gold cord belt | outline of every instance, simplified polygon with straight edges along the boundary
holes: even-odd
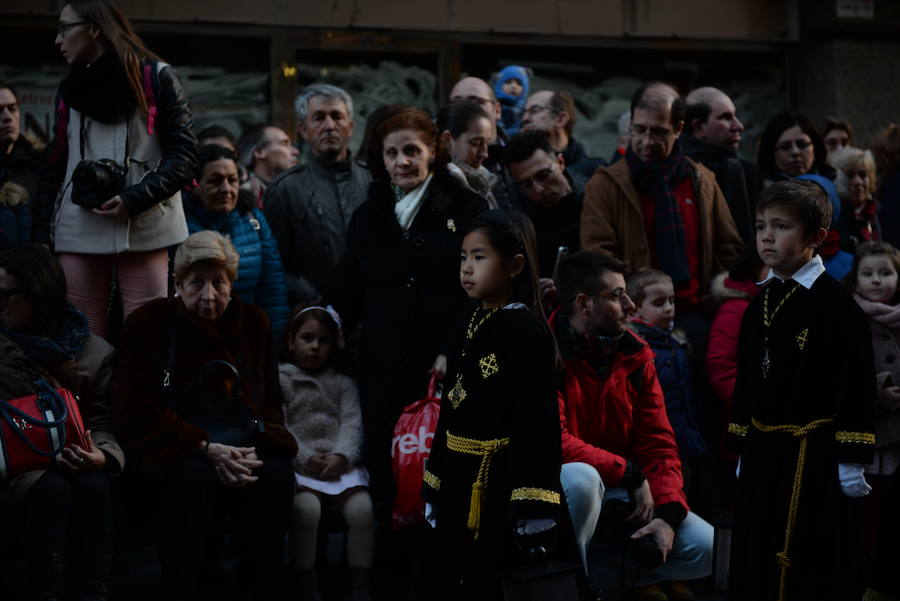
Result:
[[[475,540],[479,538],[481,508],[484,491],[487,486],[489,472],[492,459],[495,454],[502,449],[508,447],[510,442],[510,438],[494,439],[484,441],[456,436],[447,431],[446,436],[448,449],[459,453],[482,456],[477,478],[473,484],[470,505],[467,528],[475,531]]]
[[[835,418],[826,418],[815,420],[803,426],[793,425],[780,425],[774,426],[763,424],[754,418],[750,421],[754,427],[760,431],[769,433],[773,432],[790,434],[796,438],[800,439],[799,449],[786,527],[784,549],[775,555],[781,570],[778,601],[786,601],[786,595],[787,573],[792,564],[789,555],[792,533],[796,520],[802,483],[808,439],[808,435],[815,430],[823,426],[835,422]]]

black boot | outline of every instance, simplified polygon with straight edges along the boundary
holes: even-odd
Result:
[[[90,534],[85,537],[82,543],[82,550],[77,599],[79,601],[107,601],[109,592],[109,583],[113,549],[113,529],[105,528]]]
[[[297,573],[297,580],[299,587],[300,600],[304,601],[323,601],[319,588],[316,568],[314,565],[312,568],[301,570]]]
[[[372,601],[370,590],[371,586],[371,568],[360,568],[348,567],[348,585],[347,601]]]
[[[65,590],[65,538],[62,532],[53,532],[41,535],[29,537],[26,543],[27,548],[31,598],[37,601],[60,601],[64,598]]]

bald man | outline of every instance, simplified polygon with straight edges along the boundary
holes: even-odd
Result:
[[[499,123],[501,116],[501,107],[491,86],[482,79],[475,77],[463,77],[453,87],[450,94],[450,102],[462,100],[468,100],[478,103],[487,114],[493,116],[492,123],[492,140],[488,148],[488,158],[484,161],[483,166],[497,177],[497,183],[492,187],[491,192],[502,210],[520,209],[522,205],[522,200],[511,177],[508,169],[504,163],[504,150],[509,140]]]
[[[566,90],[540,90],[531,95],[526,102],[522,123],[522,131],[541,130],[547,134],[551,147],[563,156],[567,168],[573,178],[573,182],[580,192],[584,185],[593,175],[597,168],[606,164],[602,159],[588,156],[583,145],[574,138],[573,132],[577,117],[574,99]]]
[[[727,268],[740,252],[742,243],[727,205],[712,172],[684,155],[679,140],[685,125],[685,102],[674,88],[662,82],[652,82],[639,88],[632,98],[629,146],[624,159],[598,170],[586,186],[580,233],[582,249],[606,253],[629,263],[632,268],[651,267],[661,269],[671,276],[675,285],[677,315],[702,311],[702,298],[708,295],[711,278]]]
[[[742,139],[743,125],[736,115],[737,111],[731,97],[715,87],[702,87],[691,92],[686,99],[686,130],[681,142],[686,155],[710,169],[714,174],[731,212],[739,233],[746,244],[754,243],[755,201],[763,186],[762,174],[755,165],[738,157],[737,153]]]

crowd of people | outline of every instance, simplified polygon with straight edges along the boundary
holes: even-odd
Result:
[[[142,521],[159,553],[162,598],[323,599],[321,538],[336,516],[346,534],[344,596],[348,599],[502,599],[508,571],[549,558],[578,565],[579,586],[590,598],[615,585],[637,600],[693,600],[690,582],[713,573],[714,524],[733,529],[729,593],[733,599],[896,599],[900,440],[900,297],[900,126],[890,123],[863,150],[849,122],[831,118],[819,130],[804,116],[785,109],[766,124],[754,162],[739,156],[744,127],[727,92],[709,86],[682,93],[664,81],[648,82],[635,90],[609,161],[589,155],[574,135],[577,107],[567,90],[533,90],[530,68],[506,66],[489,81],[464,76],[435,116],[413,106],[384,105],[370,115],[360,149],[348,147],[354,128],[353,97],[327,82],[307,85],[295,101],[298,140],[275,123],[251,124],[239,136],[218,125],[194,132],[190,104],[175,70],[146,47],[112,0],[70,0],[60,12],[56,44],[70,67],[56,97],[54,136],[46,147],[22,130],[16,89],[0,81],[0,402],[27,397],[43,379],[76,395],[87,432],[45,469],[14,473],[0,464],[0,502],[10,527],[4,537],[26,562],[29,599],[107,600],[121,504],[141,498]],[[392,458],[397,419],[436,382],[442,384],[441,410],[422,479],[422,523],[392,530],[398,476]],[[220,554],[224,539],[238,560],[235,586],[222,577]],[[611,586],[600,577],[613,564],[620,573]]]

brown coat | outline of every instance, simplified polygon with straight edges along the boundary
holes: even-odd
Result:
[[[627,161],[621,160],[610,166],[599,168],[586,185],[581,220],[580,236],[582,249],[611,255],[627,262],[633,270],[651,266],[651,256],[639,196],[632,182]],[[699,163],[687,159],[694,169],[694,183],[699,210],[700,250],[700,295],[708,294],[712,277],[726,270],[742,251],[742,242],[725,200],[712,172]]]
[[[110,402],[110,394],[114,348],[101,338],[92,334],[81,355],[73,362],[63,367],[73,384],[71,392],[79,397],[79,407],[86,426],[91,432],[95,445],[105,453],[107,458],[106,472],[112,475],[120,474],[125,464],[124,454],[113,432]],[[36,378],[48,379],[52,384],[58,384],[46,371],[27,356],[21,348],[4,336],[0,334],[0,399],[12,399],[35,394],[33,383]],[[34,470],[14,478],[0,494],[0,504],[16,505],[24,499],[33,484],[44,474],[45,470]]]
[[[170,327],[173,318],[177,320],[177,349],[174,372],[171,377],[175,381],[192,381],[206,362],[225,359],[240,370],[242,397],[266,426],[257,447],[263,459],[269,452],[290,460],[298,450],[294,439],[284,426],[282,389],[279,384],[276,359],[270,324],[263,311],[255,306],[242,303],[234,296],[223,315],[215,321],[204,320],[190,313],[179,300],[160,299],[144,305],[131,315],[122,332],[119,359],[114,381],[114,417],[118,432],[131,460],[148,476],[161,476],[178,462],[199,451],[200,443],[208,438],[205,431],[181,419],[161,398],[163,371],[168,366]]]

